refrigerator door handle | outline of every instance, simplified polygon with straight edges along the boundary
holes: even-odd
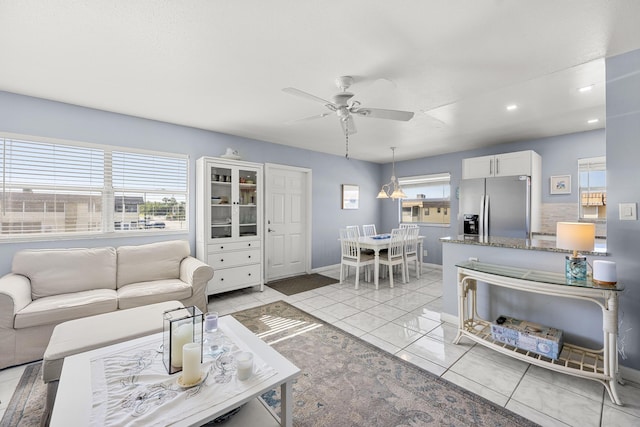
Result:
[[[481,198],[480,206],[479,229],[479,235],[482,237],[486,237],[487,233],[487,228],[486,230],[487,222],[486,200],[487,196],[485,195],[484,194]]]

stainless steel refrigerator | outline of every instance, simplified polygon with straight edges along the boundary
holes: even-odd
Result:
[[[516,238],[530,238],[532,229],[531,189],[531,178],[527,176],[500,177],[462,180],[460,185],[459,202],[460,232],[467,235],[511,237]]]

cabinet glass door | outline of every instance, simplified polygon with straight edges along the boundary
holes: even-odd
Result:
[[[228,168],[212,167],[210,170],[210,191],[211,203],[210,207],[211,211],[211,222],[210,226],[212,239],[221,238],[228,238],[232,236],[232,211],[231,207],[232,195],[232,171]]]
[[[258,178],[256,171],[252,170],[246,170],[240,169],[238,174],[239,198],[239,237],[258,236],[257,217],[257,206],[258,202],[257,198]]]

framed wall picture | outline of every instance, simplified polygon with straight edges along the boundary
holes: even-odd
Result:
[[[343,184],[342,187],[342,209],[359,209],[359,185]]]
[[[571,194],[571,175],[558,175],[556,176],[550,176],[550,194]]]

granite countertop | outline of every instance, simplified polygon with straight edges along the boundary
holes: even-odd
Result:
[[[444,237],[439,240],[444,243],[452,243],[474,245],[498,247],[518,249],[534,250],[563,253],[571,253],[571,251],[563,249],[558,249],[554,240],[548,239],[540,239],[534,238],[530,239],[512,238],[493,236],[485,238],[478,236],[459,235],[457,236]],[[609,254],[606,251],[606,241],[596,241],[594,251],[590,252],[580,251],[582,255],[592,255],[605,256]]]

